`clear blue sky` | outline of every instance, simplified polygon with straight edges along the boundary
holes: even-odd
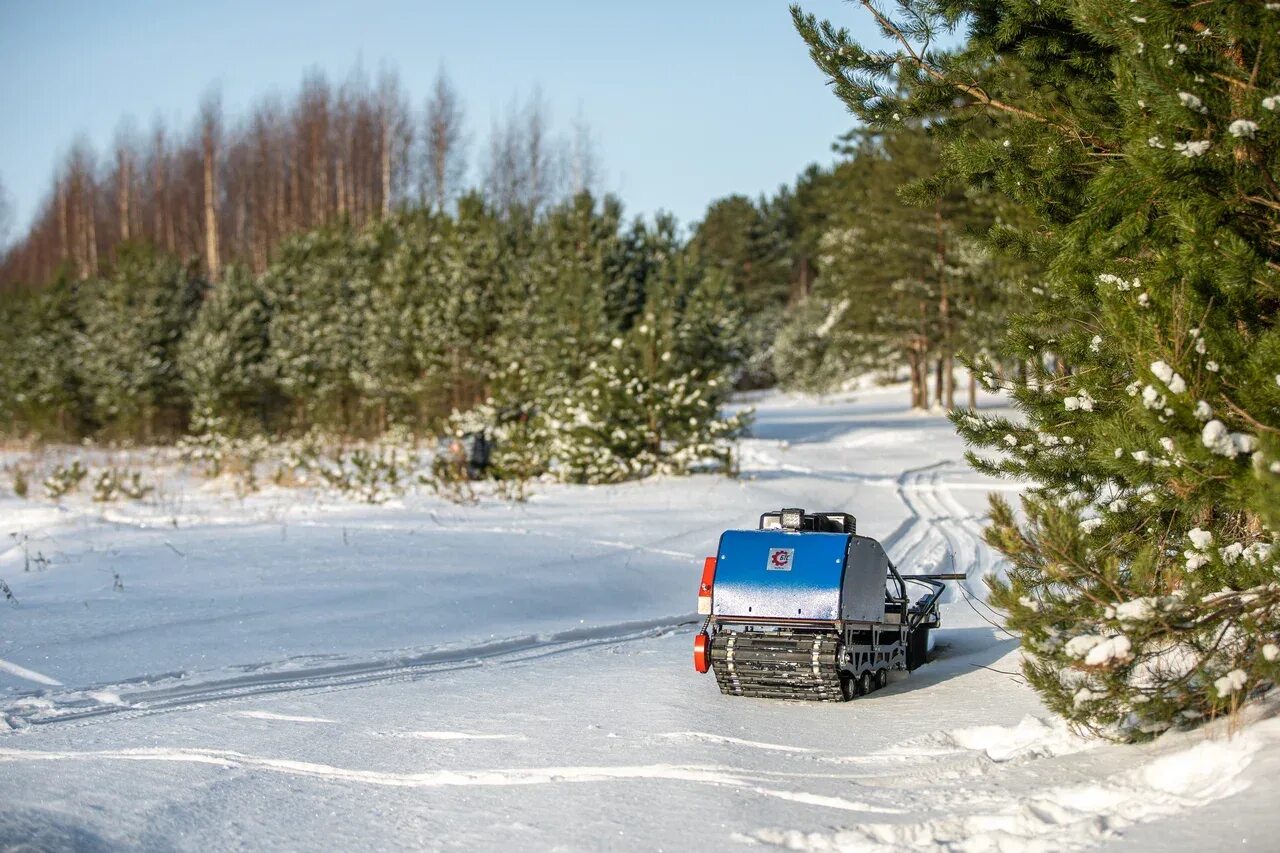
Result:
[[[699,219],[709,200],[734,192],[756,195],[791,180],[808,162],[830,162],[830,143],[853,122],[824,83],[791,25],[786,0],[649,0],[627,3],[550,0],[538,2],[275,2],[124,2],[32,2],[0,0],[0,177],[15,205],[14,237],[19,235],[46,191],[55,164],[77,134],[85,134],[101,153],[124,116],[131,116],[143,130],[158,115],[185,129],[202,95],[212,84],[220,87],[227,117],[234,117],[261,95],[294,91],[306,69],[318,67],[340,82],[359,61],[371,76],[385,63],[396,68],[417,107],[442,62],[465,103],[475,165],[493,117],[540,85],[557,125],[566,129],[579,112],[593,130],[605,173],[604,188],[619,193],[631,214],[670,210],[684,223]],[[840,0],[807,0],[805,8],[869,35],[865,13]]]

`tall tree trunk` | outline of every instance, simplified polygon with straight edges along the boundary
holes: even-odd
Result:
[[[935,362],[934,393],[934,404],[940,406],[944,404],[943,372],[944,358],[940,355]]]
[[[949,350],[944,353],[943,378],[944,398],[943,403],[946,409],[950,410],[955,407],[955,387],[954,364],[954,356]]]
[[[302,209],[300,160],[296,160],[291,166],[288,182],[289,186],[289,219],[287,225],[288,230],[293,230],[306,224]]]
[[[130,221],[131,215],[131,160],[127,152],[122,147],[118,154],[118,212],[120,223],[120,241],[125,242],[130,241],[131,235]]]
[[[70,262],[71,258],[72,235],[68,200],[68,189],[65,181],[60,181],[57,190],[59,241],[59,253],[60,262]]]
[[[939,286],[939,303],[938,308],[941,333],[941,354],[938,367],[938,403],[949,409],[954,408],[953,346],[951,325],[949,291],[949,277],[946,270],[946,253],[945,230],[940,199],[935,201],[934,221],[935,225],[935,265],[937,270]]]
[[[174,251],[174,235],[172,218],[168,210],[168,191],[166,155],[164,148],[163,135],[157,132],[153,169],[153,179],[155,187],[155,211],[154,238],[157,245],[170,252]]]
[[[213,129],[211,124],[207,124],[204,133],[203,147],[204,151],[203,164],[205,239],[206,260],[211,281],[217,281],[220,276],[220,266],[218,232],[216,214],[215,145]]]
[[[977,410],[977,380],[974,374],[970,371],[968,382],[968,406],[970,410]]]
[[[339,156],[336,161],[336,175],[335,175],[337,198],[337,212],[340,219],[346,216],[348,207],[346,196],[346,179],[344,158]]]
[[[84,209],[83,213],[85,222],[85,247],[86,267],[85,278],[96,275],[98,267],[97,240],[95,214],[96,206],[92,183],[87,181],[86,185]]]
[[[381,147],[381,214],[384,219],[389,215],[391,207],[391,186],[392,168],[391,147],[392,143],[390,122],[389,117],[384,114],[383,137]]]
[[[810,295],[812,286],[812,272],[809,259],[802,256],[799,261],[797,277],[791,295],[791,304],[795,305],[801,302]]]
[[[916,341],[908,351],[908,360],[910,369],[911,385],[911,405],[913,409],[924,410],[928,409],[929,402],[927,354],[923,342]]]

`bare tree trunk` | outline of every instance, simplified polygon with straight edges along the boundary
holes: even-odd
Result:
[[[68,199],[68,188],[65,180],[61,180],[58,185],[57,195],[59,236],[59,254],[60,262],[67,262],[71,260],[71,228]]]
[[[118,167],[118,211],[120,222],[120,240],[125,243],[131,239],[131,230],[130,226],[131,214],[131,184],[132,180],[131,167],[131,157],[122,145],[117,151]]]
[[[944,358],[939,356],[935,364],[935,378],[934,386],[935,390],[934,403],[942,406],[944,397],[943,380],[943,370]]]
[[[911,405],[913,409],[922,410],[928,409],[929,402],[927,352],[922,341],[915,341],[908,350],[908,361],[910,369],[911,385]]]
[[[971,410],[977,410],[977,378],[970,372],[968,383],[968,408]]]
[[[404,114],[405,109],[399,79],[394,73],[384,72],[378,81],[377,102],[377,119],[379,158],[380,216],[384,218],[390,214],[394,200],[395,172],[399,158],[403,134],[409,129]]]
[[[305,226],[306,222],[302,207],[302,199],[300,158],[292,164],[289,177],[289,221],[288,226],[290,230]]]
[[[456,184],[461,181],[465,168],[463,150],[462,108],[443,68],[437,74],[432,97],[426,105],[424,135],[426,160],[425,167],[421,172],[422,182],[421,194],[424,201],[434,206],[436,210],[443,211],[458,189]]]
[[[907,357],[909,369],[911,408],[918,408],[918,394],[919,374],[918,357],[913,349],[907,351]]]
[[[86,181],[83,215],[85,220],[85,247],[86,267],[83,277],[87,278],[97,273],[98,269],[97,239],[96,228],[96,201],[92,181]]]
[[[809,259],[803,256],[799,260],[797,277],[792,289],[791,300],[792,305],[798,304],[810,295],[812,286],[812,272]]]
[[[168,211],[168,167],[167,160],[168,156],[163,127],[157,126],[153,138],[152,161],[154,192],[154,239],[156,244],[168,251],[174,251],[174,239],[172,218]]]
[[[940,200],[936,200],[934,213],[935,231],[935,261],[939,282],[939,317],[941,329],[941,355],[938,367],[938,402],[948,409],[954,408],[953,347],[950,311],[949,288],[949,277],[946,270],[946,252],[945,231]]]
[[[347,211],[345,165],[343,156],[338,156],[335,167],[336,171],[335,177],[337,196],[337,211],[339,218],[346,217]]]
[[[388,116],[384,115],[384,123],[380,157],[381,175],[381,206],[380,211],[383,218],[389,215],[391,207],[391,177],[392,167],[391,150],[392,146],[391,129]]]
[[[207,98],[202,114],[203,174],[205,242],[206,260],[211,282],[220,279],[219,237],[217,224],[216,169],[217,139],[218,127],[217,104],[212,96]]]
[[[948,350],[943,357],[944,364],[943,371],[944,406],[949,410],[955,408],[955,387],[954,364],[954,355]]]

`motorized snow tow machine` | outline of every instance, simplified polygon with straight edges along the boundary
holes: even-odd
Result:
[[[857,535],[855,517],[841,512],[806,513],[803,509],[788,508],[762,514],[756,530],[728,530],[721,535],[717,555],[705,560],[699,595],[699,612],[707,617],[694,642],[694,662],[697,672],[713,671],[721,691],[728,695],[832,701],[844,701],[886,685],[890,670],[914,670],[927,660],[929,631],[940,626],[939,600],[945,588],[944,580],[963,579],[963,574],[900,574],[877,539]],[[925,593],[913,602],[908,587],[922,587]]]

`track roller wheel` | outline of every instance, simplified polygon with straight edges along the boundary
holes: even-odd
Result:
[[[888,669],[881,668],[875,672],[875,689],[880,689],[886,686],[888,682]]]
[[[855,699],[858,694],[858,682],[856,678],[847,673],[841,673],[840,678],[841,695],[844,701],[849,701]]]
[[[858,691],[860,695],[866,695],[872,692],[874,688],[874,680],[870,671],[865,671],[858,676]]]

